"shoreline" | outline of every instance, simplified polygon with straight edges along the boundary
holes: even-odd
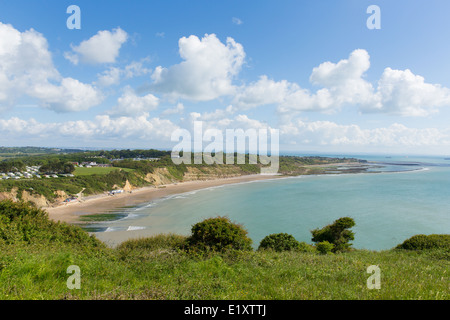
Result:
[[[314,174],[286,175],[282,174],[270,175],[254,174],[207,180],[196,180],[180,182],[157,186],[147,186],[111,196],[106,193],[88,196],[80,201],[73,202],[51,207],[40,208],[48,212],[49,219],[56,221],[65,222],[71,224],[82,224],[83,222],[79,220],[80,216],[104,213],[120,208],[136,206],[150,201],[164,198],[170,196],[212,187],[243,183],[303,176],[354,174],[385,173],[387,172],[357,172],[365,167],[368,164],[349,162],[344,163],[322,164],[305,166],[310,168],[319,167],[335,167],[344,166],[349,167],[346,169],[338,169],[339,173],[334,173],[326,172]]]
[[[235,177],[213,179],[211,180],[200,180],[181,182],[158,186],[151,186],[139,188],[122,194],[118,194],[111,196],[105,193],[86,197],[83,200],[54,207],[43,207],[42,209],[48,212],[48,216],[51,220],[69,223],[80,223],[79,218],[80,216],[107,212],[122,207],[135,206],[149,201],[163,198],[168,196],[212,187],[249,182],[276,179],[285,178],[288,176],[280,175],[266,175],[256,174],[254,175],[247,175]]]

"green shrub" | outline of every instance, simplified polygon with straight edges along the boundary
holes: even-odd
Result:
[[[316,229],[311,231],[313,236],[312,241],[317,243],[321,242],[326,241],[334,245],[333,252],[343,251],[348,250],[351,244],[347,243],[351,240],[354,240],[354,233],[348,229],[352,228],[355,224],[354,220],[348,217],[344,217],[337,220],[332,224],[328,225],[321,229]]]
[[[322,253],[323,254],[327,254],[332,253],[335,246],[331,243],[327,241],[321,241],[323,242],[319,242],[316,247],[318,252]]]
[[[241,225],[231,222],[227,217],[219,217],[215,218],[210,218],[196,224],[191,228],[191,235],[187,240],[187,247],[189,251],[200,251],[205,252],[209,251],[222,252],[229,250],[252,250],[251,243],[252,245],[252,240],[247,236],[247,232]]]
[[[10,200],[0,201],[0,242],[7,245],[17,243],[46,245],[51,243],[66,244],[74,244],[86,247],[103,247],[103,244],[97,239],[81,229],[80,227],[72,226],[65,223],[57,222],[48,219],[47,211],[35,208],[23,202],[14,202]]]
[[[261,240],[258,250],[265,249],[272,249],[278,252],[284,251],[295,250],[300,248],[300,244],[292,235],[285,233],[280,233],[276,234],[272,234],[267,236]]]
[[[296,250],[296,251],[303,252],[314,252],[316,251],[316,247],[305,242],[299,242],[299,246]]]
[[[433,234],[431,235],[416,235],[406,240],[401,244],[396,247],[398,249],[415,250],[438,249],[442,248],[443,249],[450,249],[450,235],[446,234]]]
[[[150,251],[164,249],[176,249],[181,248],[185,245],[187,237],[181,235],[171,234],[161,234],[150,237],[135,239],[128,240],[118,245],[117,249],[122,250],[146,250]]]

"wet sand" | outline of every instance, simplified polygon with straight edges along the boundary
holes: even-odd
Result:
[[[247,182],[279,178],[284,176],[270,175],[258,175],[249,175],[237,177],[217,179],[213,180],[183,182],[156,187],[152,186],[133,190],[131,193],[127,192],[120,194],[112,195],[104,194],[86,197],[79,201],[65,204],[55,207],[44,208],[48,213],[50,219],[63,222],[72,223],[78,222],[81,215],[95,214],[107,212],[119,207],[135,206],[153,200],[159,199],[171,195],[183,193],[210,187]]]

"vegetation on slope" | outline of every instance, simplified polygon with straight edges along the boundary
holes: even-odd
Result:
[[[127,183],[134,188],[153,185],[158,181],[148,176],[154,174],[159,175],[163,169],[164,181],[177,182],[189,180],[201,180],[240,176],[260,173],[262,164],[249,164],[249,154],[245,155],[245,164],[238,164],[237,159],[238,155],[234,153],[234,164],[216,164],[208,165],[204,161],[200,164],[194,164],[194,154],[191,154],[192,164],[185,164],[175,165],[170,156],[169,151],[148,150],[125,150],[54,153],[39,154],[32,156],[18,156],[0,162],[0,172],[20,171],[26,167],[34,165],[39,166],[42,173],[74,173],[76,177],[63,177],[47,179],[34,178],[30,179],[8,180],[0,180],[0,192],[6,193],[3,198],[7,197],[21,200],[24,191],[34,196],[44,196],[49,203],[64,200],[60,198],[62,193],[68,196],[78,195],[82,190],[83,195],[91,195],[106,192],[116,188],[123,188]],[[311,165],[332,164],[359,160],[343,158],[306,157],[281,156],[279,174],[291,175],[326,173],[327,167],[320,167],[312,168]],[[112,166],[107,168],[75,168],[72,163],[90,162],[91,161],[101,164],[108,164]]]
[[[232,299],[249,300],[278,299],[419,299],[446,300],[450,299],[449,284],[450,250],[448,246],[425,249],[420,245],[413,245],[407,249],[395,249],[378,252],[353,249],[345,252],[323,255],[313,249],[308,251],[296,250],[278,251],[270,249],[258,250],[227,250],[219,252],[208,250],[192,254],[185,248],[188,237],[173,235],[161,235],[144,239],[129,240],[116,248],[108,248],[80,229],[60,223],[48,222],[45,212],[20,203],[4,202],[0,204],[1,229],[0,244],[0,299],[135,299],[196,300]],[[381,269],[381,290],[371,290],[366,286],[369,275],[366,268],[375,264]],[[69,289],[67,267],[77,265],[81,271],[81,289]],[[445,242],[450,240],[450,235],[438,235]],[[424,236],[434,240],[437,236]],[[14,230],[14,236],[7,230]]]

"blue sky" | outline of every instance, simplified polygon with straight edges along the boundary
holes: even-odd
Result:
[[[7,146],[41,146],[119,148],[172,148],[171,133],[178,128],[192,129],[193,121],[203,121],[205,128],[228,129],[271,128],[280,130],[280,150],[302,152],[450,154],[450,62],[450,25],[448,1],[301,1],[297,0],[275,1],[79,1],[22,1],[0,1],[0,144]],[[81,11],[81,30],[68,30],[66,7],[77,4]],[[370,15],[366,11],[371,4],[380,7],[381,30],[369,30],[365,23]]]

